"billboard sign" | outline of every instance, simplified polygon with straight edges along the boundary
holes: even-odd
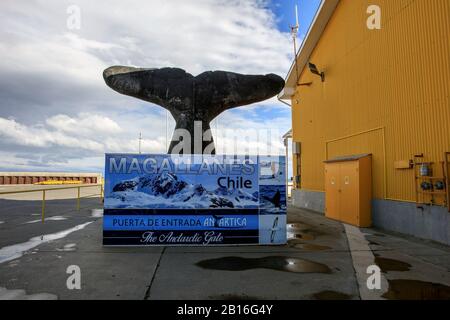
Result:
[[[286,243],[286,212],[285,157],[194,155],[186,156],[130,154],[107,154],[105,166],[105,187],[103,233],[103,245],[213,245],[280,244]]]

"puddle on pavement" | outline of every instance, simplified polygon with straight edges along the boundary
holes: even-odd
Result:
[[[303,223],[289,223],[291,224],[287,224],[287,228],[292,230],[296,230],[303,231],[308,230],[312,228],[311,226]]]
[[[397,280],[388,280],[389,284],[389,290],[383,296],[383,298],[394,300],[450,300],[450,287],[445,285],[434,283],[415,280],[407,280],[399,279]]]
[[[91,209],[91,218],[99,218],[103,217],[104,211],[103,213],[103,209]]]
[[[292,224],[287,224],[287,236],[288,240],[291,239],[296,239],[310,241],[314,240],[315,238],[321,234],[319,231],[314,230],[312,226],[302,223],[290,223]]]
[[[331,291],[323,291],[313,294],[313,298],[317,300],[350,300],[351,298],[351,296],[347,294],[341,292]]]
[[[202,268],[207,269],[230,271],[242,271],[254,269],[270,269],[280,271],[296,273],[331,273],[331,269],[326,265],[311,261],[295,258],[280,256],[268,256],[270,257],[256,258],[226,257],[216,259],[204,260],[197,263],[196,265]]]
[[[76,244],[74,243],[69,243],[71,244],[67,244],[62,248],[58,248],[55,250],[60,251],[64,251],[68,252],[75,251],[76,249]]]
[[[319,251],[330,250],[333,248],[326,246],[318,245],[306,243],[302,243],[304,242],[297,240],[299,239],[292,239],[288,241],[288,245],[289,247],[301,249],[309,251]]]
[[[39,293],[35,294],[27,295],[26,291],[22,289],[15,289],[9,290],[3,287],[0,287],[0,300],[56,300],[57,296],[53,294],[45,293]]]
[[[22,243],[15,244],[7,247],[0,248],[0,264],[2,263],[11,261],[20,258],[25,254],[36,247],[40,245],[48,242],[57,240],[62,239],[72,233],[83,229],[93,222],[86,222],[88,223],[81,224],[69,229],[50,234],[43,235],[31,238],[29,241]]]
[[[301,233],[301,232],[296,233],[290,232],[288,230],[287,235],[287,239],[299,239],[303,240],[310,241],[314,240],[315,238],[313,235],[305,233]]]
[[[375,256],[375,264],[379,266],[382,271],[382,272],[386,273],[390,271],[409,271],[412,266],[408,263],[401,261],[393,259],[383,258],[376,255]]]

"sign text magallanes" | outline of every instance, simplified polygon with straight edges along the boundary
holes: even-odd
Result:
[[[203,174],[215,175],[219,174],[228,175],[252,175],[256,169],[256,160],[251,157],[242,157],[238,158],[232,157],[217,157],[213,156],[199,157],[170,157],[159,159],[150,156],[140,160],[136,157],[129,158],[125,157],[118,158],[114,157],[109,158],[109,173],[116,174],[157,174],[163,172],[167,172],[198,175]]]

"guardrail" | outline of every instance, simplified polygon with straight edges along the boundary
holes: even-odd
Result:
[[[82,185],[66,187],[61,187],[42,189],[19,190],[15,191],[10,191],[0,192],[0,195],[5,195],[18,194],[29,193],[42,192],[42,204],[41,215],[42,223],[46,222],[45,221],[45,213],[46,205],[45,207],[46,197],[46,193],[51,191],[62,190],[73,189],[77,189],[77,197],[76,210],[79,211],[80,209],[80,200],[84,198],[90,198],[96,196],[100,196],[101,201],[103,202],[104,194],[104,188],[103,184],[90,184],[88,185]],[[95,187],[100,187],[100,194],[92,194],[81,196],[81,188],[92,188]]]

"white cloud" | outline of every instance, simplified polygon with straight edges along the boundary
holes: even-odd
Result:
[[[91,152],[95,155],[100,155],[106,152],[114,153],[117,152],[138,152],[139,139],[121,135],[122,130],[116,122],[106,117],[93,114],[82,113],[78,118],[72,118],[66,115],[58,115],[47,120],[45,125],[39,124],[32,126],[27,126],[18,122],[13,119],[0,118],[0,139],[2,143],[8,143],[14,145],[18,145],[41,148],[61,147],[75,151],[82,150]],[[155,139],[143,139],[142,146],[149,152],[163,152],[164,145],[162,136]]]
[[[64,34],[64,38],[68,40],[69,42],[69,46],[74,49],[82,51],[95,50],[110,50],[114,48],[125,49],[122,46],[112,43],[99,42],[99,41],[84,39],[79,36],[79,35],[73,33],[67,32],[69,33]]]
[[[28,127],[19,123],[12,119],[8,119],[0,118],[0,136],[3,142],[8,142],[14,144],[33,147],[46,147],[59,146],[69,148],[76,148],[85,149],[91,151],[102,151],[102,146],[99,142],[89,139],[78,138],[66,134],[60,131],[50,131],[46,128],[39,126]]]
[[[120,133],[122,130],[118,124],[113,120],[107,117],[101,115],[85,113],[80,113],[78,117],[73,118],[66,115],[61,114],[53,116],[46,120],[47,125],[59,131],[69,133],[78,136],[86,136],[115,134]]]

